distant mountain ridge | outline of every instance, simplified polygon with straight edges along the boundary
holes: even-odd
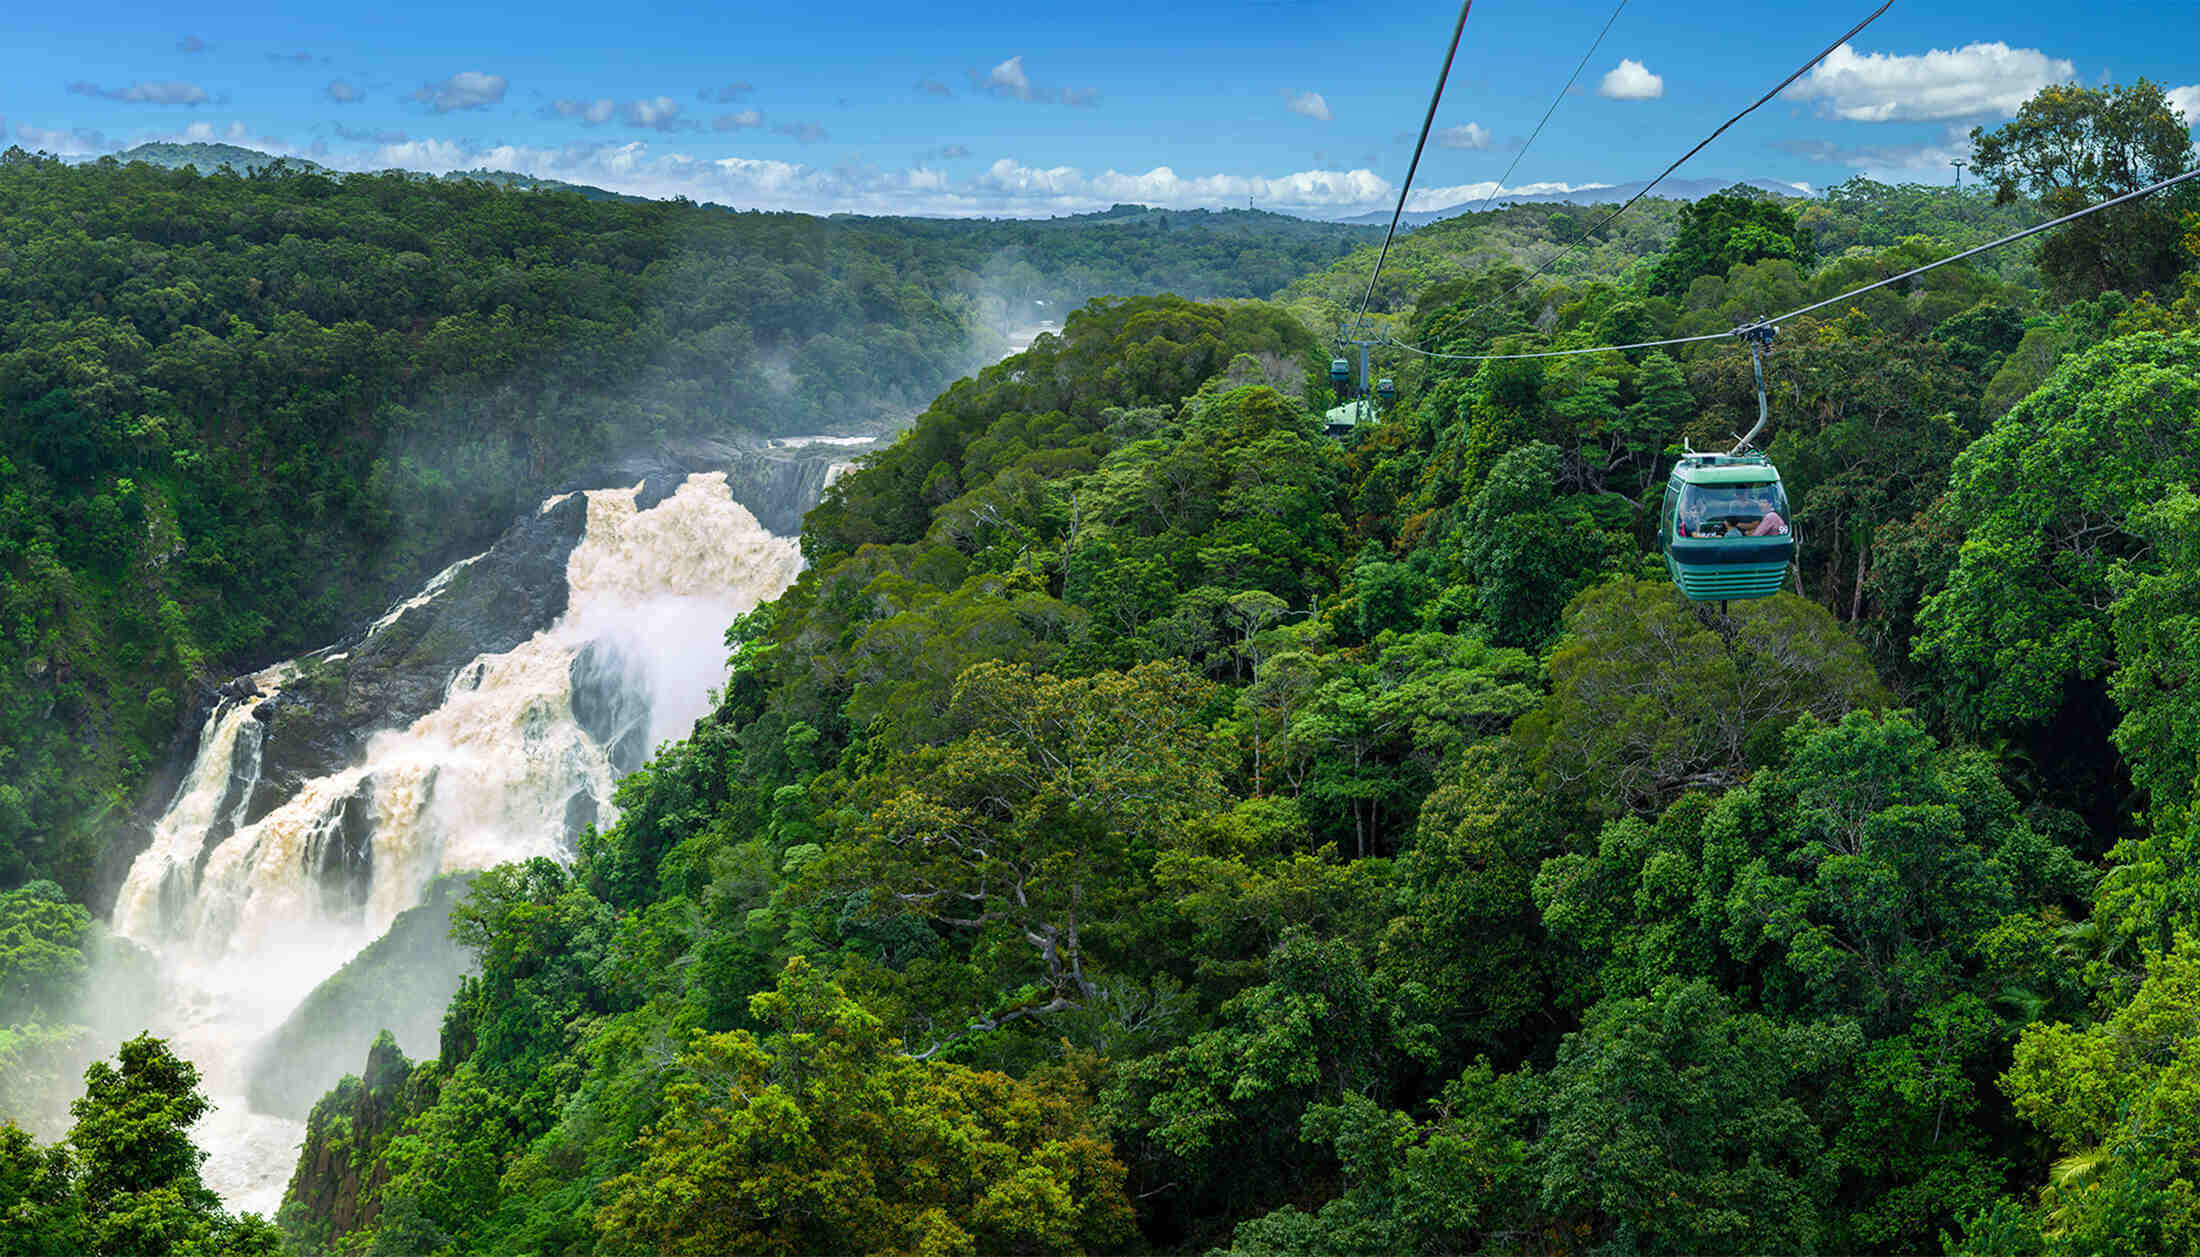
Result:
[[[1768,178],[1675,180],[1659,185],[1658,196],[1673,200],[1695,201],[1741,184],[1779,196],[1806,197],[1813,195],[1807,187]],[[1605,185],[1589,185],[1566,192],[1500,195],[1489,202],[1491,207],[1508,204],[1554,203],[1593,204],[1621,202],[1641,192],[1649,181],[1636,181],[1628,183]],[[1401,224],[1417,226],[1479,210],[1483,202],[1478,198],[1434,210],[1405,212],[1400,219]],[[1343,223],[1388,225],[1392,213],[1380,210],[1332,220]]]
[[[292,156],[278,156],[232,144],[203,142],[185,143],[152,142],[141,144],[113,156],[121,163],[139,162],[170,169],[194,166],[203,171],[214,171],[226,165],[246,174],[273,166],[278,162],[295,171],[329,171],[328,167],[304,158]]]
[[[121,163],[141,162],[173,170],[191,166],[208,173],[226,167],[248,174],[274,167],[278,162],[291,171],[340,175],[347,173],[299,156],[279,156],[231,144],[206,142],[186,143],[155,142],[142,144],[113,155]],[[568,190],[590,200],[642,201],[647,199],[594,186],[541,178],[515,172],[476,169],[437,175],[415,172],[420,178],[469,181],[516,188]]]

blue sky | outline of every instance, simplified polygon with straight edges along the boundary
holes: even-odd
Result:
[[[366,7],[242,2],[198,15],[170,2],[20,10],[0,21],[14,54],[0,68],[0,125],[12,143],[81,158],[151,139],[213,139],[310,157],[341,169],[497,167],[646,194],[818,212],[1035,215],[1083,211],[1126,200],[1185,208],[1248,203],[1324,218],[1389,208],[1455,12],[1449,1],[1386,4],[1129,0],[1090,6],[853,1],[810,6],[425,3],[401,0]],[[1971,125],[1995,125],[2044,82],[2157,80],[2200,122],[2200,22],[2187,1],[2044,6],[1970,0],[1901,0],[1848,48],[1682,169],[1687,177],[1763,177],[1823,188],[1855,174],[1945,183]],[[1645,179],[1868,11],[1870,3],[1735,6],[1631,0],[1507,188],[1533,190]],[[1612,0],[1483,1],[1472,14],[1412,203],[1429,209],[1487,193],[1612,10]]]

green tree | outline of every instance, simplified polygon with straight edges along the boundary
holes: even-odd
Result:
[[[205,1155],[191,1143],[189,1128],[209,1109],[193,1065],[175,1056],[160,1039],[142,1035],[123,1044],[114,1063],[97,1061],[85,1072],[85,1093],[70,1106],[77,1120],[65,1143],[41,1150],[14,1124],[0,1125],[0,1245],[11,1254],[81,1253],[107,1257],[273,1257],[280,1245],[276,1231],[257,1215],[229,1216],[198,1176]]]
[[[2190,166],[2193,148],[2187,120],[2179,118],[2160,86],[2143,78],[2132,84],[2098,89],[2070,83],[2047,86],[2020,107],[2014,120],[1991,131],[1973,128],[1973,167],[2004,204],[2028,193],[2048,215],[2059,216],[2181,173]],[[2165,287],[2187,265],[2178,248],[2180,218],[2196,203],[2188,186],[2081,220],[2051,235],[2041,247],[2040,267],[2067,296],[2088,296],[2115,289],[2130,295]]]
[[[1851,710],[1881,706],[1887,698],[1859,648],[1819,606],[1787,594],[1743,603],[1722,616],[1689,603],[1668,582],[1620,579],[1586,590],[1566,609],[1562,640],[1548,661],[1552,692],[1540,710],[1525,717],[1515,730],[1547,785],[1597,808],[1654,808],[1684,789],[1736,785],[1751,766],[1776,756],[1779,732],[1805,714],[1831,719]]]
[[[82,1024],[95,928],[86,909],[68,901],[58,886],[49,881],[35,881],[0,895],[0,1112],[21,1121],[48,1121],[63,1117],[70,1079],[93,1052],[91,1031]],[[126,985],[126,968],[116,967],[106,980],[119,991]]]
[[[1812,1121],[1825,1150],[1819,1171],[1838,1180],[1838,1214],[1821,1220],[1832,1247],[1916,1248],[1949,1222],[1991,1203],[2011,1169],[2006,1150],[1973,1117],[2008,1039],[2033,1014],[2082,1007],[2078,975],[2063,956],[2053,922],[2084,893],[2091,875],[2069,852],[2033,828],[1981,753],[1942,750],[1908,718],[1856,713],[1829,727],[1806,719],[1790,732],[1784,762],[1719,798],[1686,795],[1653,823],[1630,817],[1606,825],[1592,853],[1559,854],[1545,863],[1534,887],[1549,932],[1590,959],[1605,998],[1642,998],[1673,979],[1715,981],[1786,1024],[1848,1027],[1856,1049]]]
[[[1737,1010],[1706,982],[1668,983],[1645,997],[1614,998],[1599,1004],[1565,1045],[1548,1077],[1548,1130],[1530,1155],[1542,1181],[1538,1204],[1559,1226],[1624,1251],[1679,1253],[1805,1251],[1817,1246],[1830,1221],[1824,1144],[1810,1109],[1816,1093],[1859,1045],[1851,1026],[1794,1024]]]
[[[2029,1223],[2031,1251],[2056,1254],[2185,1251],[2200,1242],[2200,1127],[2194,1119],[2200,1092],[2200,1027],[2192,1012],[2200,1003],[2200,946],[2187,934],[2153,968],[2130,1002],[2091,1027],[2056,1021],[2025,1032],[2001,1085],[2018,1115],[2042,1132],[2053,1156],[2034,1212],[2002,1220],[2004,1225]],[[1988,1251],[1975,1240],[1971,1252]]]
[[[2113,734],[2138,786],[2147,791],[2154,807],[2166,815],[2189,810],[2200,802],[2200,495],[2176,484],[2159,501],[2137,507],[2131,515],[2131,528],[2150,543],[2159,567],[2153,571],[2136,565],[2121,576],[2121,593],[2110,609],[2117,662],[2110,689],[2124,716]]]
[[[66,1016],[78,998],[86,970],[84,950],[92,925],[89,911],[69,901],[58,886],[50,881],[35,881],[0,895],[0,1024],[53,1021]]]
[[[1559,450],[1550,444],[1539,442],[1512,449],[1497,461],[1461,522],[1461,563],[1474,585],[1479,618],[1497,645],[1541,647],[1556,628],[1560,614],[1574,594],[1614,569],[1623,569],[1635,552],[1631,534],[1632,515],[1623,502],[1624,519],[1611,517],[1597,508],[1613,500],[1559,494]]]
[[[1384,926],[1377,959],[1378,972],[1397,992],[1404,1023],[1428,1030],[1424,1044],[1439,1075],[1455,1072],[1479,1054],[1513,1062],[1551,1044],[1550,1010],[1582,1007],[1583,969],[1578,953],[1552,943],[1531,891],[1541,863],[1561,851],[1574,825],[1572,809],[1553,805],[1513,743],[1500,741],[1469,748],[1448,766],[1424,800],[1415,834],[1397,860],[1398,911]]]
[[[1792,260],[1807,266],[1812,258],[1810,232],[1799,226],[1796,211],[1778,201],[1750,194],[1718,193],[1680,207],[1678,235],[1656,267],[1651,290],[1663,296],[1680,296],[1687,292],[1692,281],[1700,275],[1725,276],[1732,267],[1770,259]]]
[[[2050,721],[2100,688],[2114,663],[2115,580],[2126,565],[2153,571],[2159,562],[2134,523],[2134,513],[2180,486],[2200,488],[2200,389],[2191,375],[2200,358],[2200,336],[2143,334],[2103,344],[2059,368],[2053,379],[1993,426],[1956,461],[1949,488],[1949,512],[1963,527],[1964,541],[1945,588],[1926,598],[1914,651],[1940,690],[1938,698],[1964,729],[2005,733]]]
[[[1351,1095],[1379,1097],[1387,1090],[1384,1050],[1396,1042],[1390,1010],[1370,976],[1363,951],[1348,939],[1321,939],[1303,927],[1288,929],[1265,962],[1266,980],[1224,1003],[1214,1027],[1125,1066],[1104,1098],[1129,1145],[1147,1147],[1154,1163],[1147,1176],[1184,1182],[1191,1188],[1171,1208],[1201,1214],[1271,1206],[1319,1173],[1328,1159],[1300,1142],[1300,1123],[1316,1106],[1341,1102]]]
[[[634,1173],[607,1182],[596,1224],[608,1252],[662,1254],[873,1252],[1116,1252],[1131,1232],[1123,1169],[1094,1125],[1079,1082],[1064,1069],[1026,1080],[906,1057],[872,1016],[817,970],[796,957],[772,990],[753,997],[754,1014],[771,1029],[761,1039],[743,1030],[701,1039],[681,1057],[667,1095],[668,1113],[640,1140],[645,1159]]]
[[[923,1011],[940,1041],[926,1046],[931,1052],[975,1029],[1089,1005],[1101,991],[1100,967],[1122,959],[1123,925],[1140,909],[1155,853],[1182,840],[1186,823],[1222,809],[1225,796],[1204,728],[1192,718],[1212,688],[1178,664],[1147,664],[1131,671],[1071,680],[990,662],[969,668],[956,682],[954,720],[962,735],[942,746],[915,748],[852,785],[838,844],[819,865],[820,876],[849,890],[869,890],[875,915],[910,915],[953,933],[992,971],[987,988],[948,993],[951,1005]],[[992,1005],[993,988],[1021,994],[1004,1009]]]

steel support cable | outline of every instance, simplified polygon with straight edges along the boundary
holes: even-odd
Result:
[[[1396,231],[1442,96],[1473,0],[1463,0],[1432,94],[1393,216],[1354,322],[1355,331],[1364,318]],[[1342,343],[1342,328],[1340,334],[1336,343]]]
[[[1620,0],[1608,19],[1538,123],[1490,192],[1472,213],[1484,212],[1501,191],[1576,81],[1629,1]]]
[[[1504,361],[1572,356],[1596,353],[1618,352],[1728,339],[1735,335],[1733,331],[1722,332],[1630,344],[1509,354],[1471,355],[1445,353],[1427,350],[1401,341],[1388,341],[1386,346],[1427,358],[1458,361]]]
[[[1770,101],[1891,8],[1893,0],[1885,0],[1880,6],[1750,105],[1731,117],[1646,184],[1624,203],[1586,230],[1570,245],[1498,296],[1484,302],[1478,311],[1503,301],[1524,286],[1547,273],[1551,267],[1571,256],[1596,234],[1623,214],[1681,166],[1738,122]]]
[[[2011,244],[2107,209],[2162,191],[2200,177],[2200,166],[2186,172],[1991,241],[1770,318],[1755,321],[1731,331],[1630,344],[1512,354],[1478,355],[1453,354],[1431,351],[1399,341],[1390,341],[1388,345],[1428,358],[1461,361],[1496,361],[1569,356],[1660,347],[1725,339],[1756,327],[1773,326],[1928,272]]]

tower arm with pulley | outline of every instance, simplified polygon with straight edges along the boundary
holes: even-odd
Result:
[[[1751,350],[1758,406],[1758,417],[1756,423],[1745,436],[1740,437],[1729,454],[1738,456],[1752,449],[1755,441],[1762,433],[1768,422],[1768,409],[1763,360],[1765,350],[1769,348],[1777,332],[1776,324],[1760,318],[1756,322],[1734,329],[1733,334],[1748,342]]]

